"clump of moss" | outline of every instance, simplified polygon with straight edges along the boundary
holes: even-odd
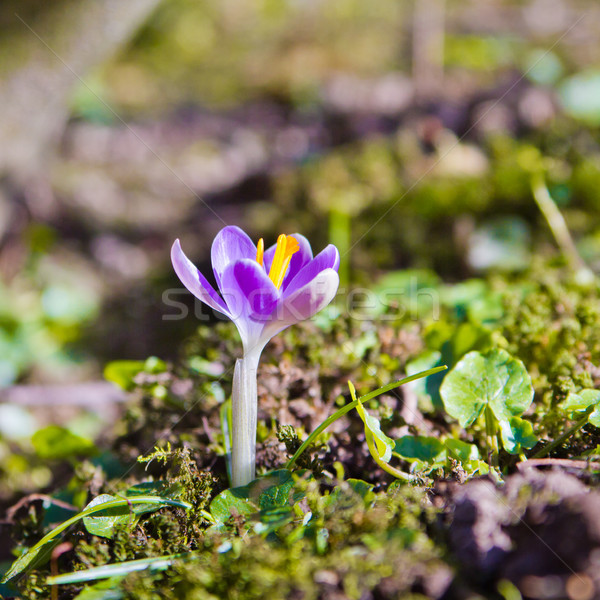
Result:
[[[535,408],[539,418],[551,435],[557,433],[564,423],[555,423],[556,416],[552,409],[565,398],[569,392],[600,385],[600,371],[597,366],[600,361],[600,286],[597,281],[582,283],[578,282],[575,274],[564,268],[536,268],[529,275],[526,281],[505,293],[505,307],[506,313],[502,326],[502,333],[508,343],[509,351],[524,361],[532,378],[536,392]]]
[[[179,497],[192,505],[190,510],[168,507],[122,525],[115,526],[111,537],[107,538],[90,535],[81,527],[68,537],[74,549],[60,558],[60,571],[78,570],[111,563],[194,551],[203,545],[203,538],[207,523],[203,513],[212,497],[216,479],[208,472],[199,470],[196,459],[189,448],[156,448],[148,455],[140,458],[140,462],[154,466],[154,472],[164,484],[165,489],[177,491]],[[20,590],[24,597],[34,600],[48,598],[48,587],[42,583],[49,574],[47,567],[29,573],[19,582]],[[128,486],[121,478],[107,481],[99,492],[117,493]],[[41,517],[33,518],[29,528],[35,526],[40,529]],[[70,597],[67,588],[62,597]],[[43,535],[39,530],[36,541]]]
[[[323,446],[311,445],[303,451],[296,461],[296,466],[301,469],[307,469],[317,476],[321,474],[323,470],[323,462],[314,454],[320,450],[323,450]],[[288,456],[292,457],[301,446],[302,442],[299,437],[297,431],[290,425],[277,426],[277,439],[285,445]]]

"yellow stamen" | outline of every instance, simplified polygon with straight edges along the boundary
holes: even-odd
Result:
[[[258,263],[262,266],[263,266],[264,246],[264,242],[263,238],[260,238],[257,244],[257,254],[256,259]]]
[[[269,273],[269,277],[276,287],[280,288],[282,284],[290,263],[292,255],[299,250],[299,245],[297,241],[294,237],[281,234],[278,238],[275,252]]]

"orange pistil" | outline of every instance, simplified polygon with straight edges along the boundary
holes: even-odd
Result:
[[[299,245],[296,239],[292,236],[288,236],[281,234],[278,238],[275,252],[269,273],[269,277],[276,287],[279,289],[287,272],[291,259],[292,255],[299,250]],[[257,260],[262,266],[263,250],[263,243],[261,238],[258,245]]]
[[[262,266],[263,266],[264,249],[264,242],[263,238],[258,239],[257,248],[257,252],[256,259],[258,263]]]

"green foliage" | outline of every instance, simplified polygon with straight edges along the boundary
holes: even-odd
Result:
[[[166,371],[166,366],[163,361],[155,357],[150,357],[145,361],[138,361],[124,360],[114,361],[107,364],[104,370],[104,378],[108,381],[114,383],[126,391],[131,391],[135,386],[134,380],[135,376],[142,372],[149,374],[158,374]]]
[[[256,480],[246,487],[221,493],[211,502],[211,511],[224,526],[207,528],[200,549],[185,554],[150,557],[80,570],[49,578],[48,582],[57,585],[81,583],[105,579],[103,583],[84,588],[92,599],[102,592],[110,598],[144,598],[144,589],[168,598],[185,597],[222,597],[235,590],[258,599],[258,592],[274,594],[287,590],[302,589],[312,598],[325,589],[317,574],[325,569],[334,573],[348,593],[354,598],[384,580],[393,579],[396,590],[406,590],[419,581],[424,569],[435,571],[441,567],[439,553],[424,532],[422,520],[428,520],[422,504],[422,490],[395,488],[376,494],[367,482],[351,479],[338,483],[328,492],[320,491],[316,481],[293,477],[289,471],[279,471]],[[239,510],[242,500],[254,509],[249,512]],[[238,536],[239,531],[246,531],[244,542]]]
[[[171,500],[175,501],[175,506],[180,506],[190,509],[191,506],[180,501],[181,491],[176,485],[166,485],[162,482],[147,482],[132,487],[126,490],[124,499],[126,503],[104,511],[100,514],[96,513],[83,518],[83,523],[88,533],[102,537],[113,538],[117,527],[133,527],[141,515],[159,510]],[[102,494],[95,498],[86,506],[85,510],[118,500],[115,496],[108,494]],[[145,503],[137,503],[140,496],[152,499]],[[162,497],[164,503],[157,502]],[[135,501],[129,503],[130,499]]]
[[[50,380],[78,368],[82,358],[68,349],[68,345],[81,337],[83,328],[98,314],[98,299],[94,290],[87,286],[84,277],[81,281],[71,273],[62,272],[48,261],[39,261],[48,248],[44,248],[44,252],[31,251],[31,264],[9,283],[0,281],[0,386],[9,385],[32,372],[38,372]],[[45,270],[54,272],[53,282],[49,284],[44,283],[48,276]]]
[[[101,581],[95,584],[85,588],[75,597],[75,600],[122,600],[123,596],[122,592],[117,587],[117,585],[123,577],[117,576],[105,581]]]
[[[159,588],[166,599],[197,596],[213,598],[241,595],[246,598],[283,597],[302,592],[305,598],[315,598],[327,592],[332,577],[350,598],[359,598],[367,589],[374,589],[385,580],[392,586],[396,594],[408,591],[420,578],[419,572],[435,572],[440,565],[437,551],[424,535],[419,519],[424,518],[418,491],[398,489],[385,493],[374,494],[359,482],[344,482],[335,487],[331,494],[322,495],[312,483],[307,486],[307,501],[310,512],[296,522],[283,525],[279,530],[276,543],[261,535],[250,535],[243,542],[234,536],[226,545],[221,541],[208,542],[204,551],[191,561],[175,563],[167,577],[142,573],[128,577],[123,584],[126,598],[146,598],[146,590]]]
[[[476,445],[468,443],[458,439],[448,439],[444,444],[447,450],[449,456],[463,464],[467,464],[472,461],[477,461],[480,457],[479,451]]]
[[[78,457],[89,456],[97,453],[96,447],[92,441],[83,437],[73,433],[66,428],[55,425],[51,425],[35,432],[31,439],[35,451],[40,458],[47,460],[55,460],[74,459]]]
[[[156,496],[148,496],[120,499],[116,499],[108,495],[104,495],[101,502],[91,503],[84,510],[52,530],[31,548],[22,554],[12,565],[3,578],[3,582],[8,581],[21,574],[28,569],[32,569],[48,561],[52,551],[61,540],[60,535],[72,525],[83,519],[102,513],[125,509],[129,512],[131,506],[136,504],[147,505],[154,505],[157,509],[163,506],[179,506],[185,508],[190,506],[186,503]],[[120,515],[110,514],[108,520],[101,524],[96,521],[91,521],[93,529],[100,530],[106,535],[123,516],[123,511]]]
[[[501,323],[501,331],[508,344],[507,351],[523,360],[532,378],[534,386],[544,399],[537,407],[546,415],[539,415],[548,426],[552,426],[550,409],[555,402],[563,400],[569,392],[594,387],[592,365],[600,361],[600,289],[597,281],[586,283],[578,282],[572,273],[562,268],[549,265],[537,265],[527,276],[523,282],[506,290],[504,296],[505,316]]]
[[[500,432],[503,448],[511,454],[519,454],[525,449],[531,449],[537,444],[538,440],[533,431],[532,423],[517,416],[513,416],[508,419],[499,421]]]
[[[240,519],[245,519],[248,527],[252,527],[255,532],[264,535],[276,532],[280,528],[294,520],[295,513],[292,507],[305,497],[305,492],[297,484],[298,476],[293,476],[290,470],[277,470],[255,480],[246,486],[225,490],[213,499],[210,505],[210,511],[215,523],[213,529],[223,531],[232,526],[239,528],[241,524]]]
[[[470,427],[478,420],[484,424],[491,466],[498,466],[498,442],[509,454],[521,454],[523,450],[532,448],[537,442],[531,423],[520,418],[533,402],[534,391],[531,379],[523,363],[502,349],[494,349],[483,353],[474,351],[465,355],[448,374],[441,386],[440,392],[446,411],[460,422],[463,427]]]
[[[462,15],[454,2],[445,38],[444,59],[467,94],[470,80],[497,82],[497,71],[519,64],[531,81],[556,90],[517,85],[499,104],[473,93],[468,107],[452,106],[451,121],[473,124],[474,142],[459,140],[446,128],[447,106],[439,105],[440,117],[405,119],[396,132],[397,115],[379,119],[366,105],[341,115],[331,99],[348,85],[347,98],[380,98],[379,76],[408,67],[400,59],[412,9],[391,0],[378,5],[351,0],[332,3],[230,2],[175,0],[163,4],[130,44],[73,96],[75,116],[105,124],[102,135],[111,135],[112,116],[93,94],[109,95],[119,107],[152,115],[168,106],[205,102],[224,105],[265,94],[283,108],[286,131],[245,132],[194,143],[183,151],[181,164],[218,165],[249,145],[257,158],[272,141],[276,165],[291,140],[300,160],[265,177],[275,197],[245,205],[244,215],[266,236],[284,225],[320,242],[335,241],[344,254],[343,279],[368,286],[377,300],[346,316],[338,306],[281,335],[267,349],[260,367],[259,472],[274,470],[241,489],[226,489],[227,417],[231,367],[239,345],[235,327],[226,323],[200,327],[174,366],[157,359],[109,362],[104,376],[131,394],[112,449],[96,456],[95,445],[75,428],[52,426],[19,440],[3,418],[0,442],[0,498],[7,507],[26,492],[50,491],[53,497],[31,499],[17,511],[11,533],[23,550],[8,574],[26,574],[20,583],[23,598],[48,599],[48,557],[57,543],[68,539],[74,550],[56,559],[61,596],[83,600],[174,598],[414,598],[432,594],[430,582],[449,580],[458,567],[445,535],[454,483],[487,473],[504,479],[539,438],[546,443],[535,456],[586,457],[598,450],[600,419],[600,287],[597,279],[582,280],[565,268],[531,199],[530,172],[543,171],[583,256],[597,273],[600,262],[600,138],[594,129],[580,129],[563,113],[553,118],[553,90],[567,114],[582,122],[598,123],[598,72],[575,73],[578,52],[538,49],[539,41],[451,31]],[[54,256],[89,239],[62,241],[63,233],[38,224],[24,233],[22,244],[7,236],[8,278],[0,286],[0,384],[87,375],[98,367],[73,348],[112,291],[99,292],[113,267],[97,260],[106,233],[87,221],[81,233],[95,237],[82,270],[69,252],[62,265]],[[24,220],[19,211],[44,214],[35,184],[9,203],[9,222]],[[104,192],[122,184],[122,169],[95,163],[92,169]],[[412,484],[398,480],[387,488],[367,452],[385,469],[396,458]],[[59,498],[85,510],[54,530]],[[394,392],[397,378],[443,365],[451,366]],[[516,596],[518,587],[505,583],[477,588],[477,593]],[[156,266],[142,227],[134,236],[141,257]],[[474,595],[461,573],[455,572],[456,585],[444,594]],[[339,144],[360,134],[363,125],[370,131],[381,127],[391,134]],[[402,94],[403,76],[395,72],[382,89]],[[79,129],[65,170],[77,169]],[[519,140],[496,134],[498,115],[502,130],[519,129]],[[518,497],[540,495],[534,485],[520,488]],[[114,313],[116,327],[137,310],[129,305],[126,315]],[[150,228],[158,241],[164,235],[159,223]],[[552,127],[541,127],[535,118],[551,119]],[[125,185],[145,186],[128,175]],[[131,289],[120,273],[126,298]],[[55,470],[45,463],[66,460]],[[546,93],[550,112],[543,115]]]
[[[370,450],[374,449],[378,460],[388,463],[391,459],[394,442],[381,431],[381,426],[379,420],[367,413],[359,398],[356,407],[358,414],[363,422],[368,445]],[[354,387],[349,381],[350,390],[353,400],[357,400]]]
[[[594,315],[573,306],[593,306],[596,290],[572,284],[560,269],[548,269],[549,286],[528,282],[529,275],[473,280],[452,286],[430,281],[441,301],[439,320],[419,323],[412,352],[393,346],[407,330],[408,320],[377,321],[385,312],[362,324],[324,316],[316,323],[308,323],[282,335],[280,344],[267,348],[261,369],[285,379],[282,387],[272,392],[290,402],[319,387],[317,397],[339,398],[339,408],[324,413],[347,422],[334,433],[319,438],[302,469],[312,464],[317,450],[326,476],[316,479],[283,470],[263,476],[244,489],[222,491],[226,481],[224,466],[210,468],[220,479],[212,493],[213,478],[197,468],[223,450],[220,414],[228,383],[219,384],[222,395],[211,392],[217,370],[184,366],[178,370],[140,371],[129,381],[138,405],[130,404],[128,436],[139,444],[138,428],[160,427],[179,419],[180,411],[195,407],[154,450],[139,459],[148,472],[165,479],[139,485],[136,494],[173,494],[192,505],[190,510],[164,509],[136,516],[131,510],[105,517],[117,517],[106,538],[93,536],[83,527],[85,540],[77,542],[72,565],[62,571],[91,582],[100,576],[109,578],[98,592],[126,598],[194,596],[215,597],[235,593],[248,598],[299,591],[312,598],[326,593],[317,573],[327,568],[349,596],[356,597],[386,581],[394,581],[395,598],[419,579],[410,565],[440,565],[441,547],[430,535],[423,491],[403,482],[383,491],[376,469],[361,467],[362,476],[341,476],[368,451],[355,441],[366,431],[372,436],[373,448],[383,465],[390,442],[387,432],[407,425],[395,409],[414,392],[429,435],[422,435],[421,421],[409,425],[409,433],[392,442],[392,452],[412,481],[431,482],[443,475],[460,481],[489,472],[488,424],[484,418],[487,407],[496,424],[494,434],[506,452],[520,455],[536,443],[534,432],[543,438],[552,430],[545,425],[565,429],[565,417],[580,417],[596,400],[572,398],[542,420],[538,416],[550,383],[539,375],[538,365],[550,363],[552,346],[536,345],[536,354],[519,353],[517,340],[527,340],[527,318],[518,322],[514,312],[533,309],[526,294],[535,293],[538,325],[529,338],[537,344],[541,335],[576,322],[586,341],[595,339]],[[469,432],[446,424],[432,400],[441,387],[434,373],[414,386],[394,405],[394,382],[370,393],[371,384],[406,365],[407,357],[417,359],[406,370],[412,373],[447,359],[455,366],[442,382],[442,399],[455,374],[460,373],[460,385],[450,393],[456,403],[472,400],[465,422]],[[203,328],[189,346],[192,355],[227,370],[236,335],[230,326],[222,324],[213,330]],[[314,421],[295,418],[298,425],[261,430],[263,444],[277,437],[287,443],[290,455],[299,450],[304,431],[315,431]],[[342,396],[343,379],[349,376],[360,382],[365,420],[349,418],[354,405]],[[502,477],[512,463],[503,452],[491,472]],[[565,288],[565,312],[545,311]],[[354,453],[334,467],[340,453],[339,441],[346,434],[350,441],[345,451]],[[524,362],[542,396],[531,404],[533,387],[518,357]],[[106,487],[103,492],[117,498],[127,489]],[[34,570],[24,586],[40,585]],[[184,435],[189,448],[177,448],[174,443]],[[308,366],[315,361],[322,367],[313,377]],[[576,369],[564,370],[575,387]],[[491,346],[509,347],[513,357]],[[177,392],[189,378],[186,395]],[[332,483],[329,474],[337,471],[339,480]],[[531,422],[520,417],[526,408]],[[511,303],[517,293],[523,302]],[[206,421],[196,420],[198,410]],[[157,385],[166,393],[156,394]]]
[[[584,389],[577,393],[571,392],[561,407],[567,414],[586,412],[589,414],[588,421],[596,427],[600,427],[600,390],[592,389]]]
[[[440,459],[445,460],[445,455],[446,447],[438,438],[434,437],[406,435],[395,441],[394,449],[394,453],[406,460],[413,461],[420,461],[426,463],[433,463],[439,461]]]
[[[446,411],[460,422],[463,427],[471,425],[488,407],[499,422],[522,414],[528,409],[533,399],[533,389],[530,378],[525,367],[521,361],[512,357],[505,350],[492,350],[484,354],[477,352],[470,352],[446,375],[440,391]]]
[[[568,114],[589,124],[597,126],[600,122],[600,102],[598,98],[600,94],[600,73],[596,70],[576,74],[563,82],[559,90],[559,96],[563,106]]]
[[[382,433],[379,421],[375,418],[367,414],[362,405],[363,402],[367,402],[400,386],[436,373],[446,369],[445,365],[411,375],[400,380],[381,387],[358,398],[353,384],[348,381],[352,401],[341,408],[319,425],[300,446],[287,464],[288,469],[292,467],[305,450],[310,447],[314,440],[332,424],[354,408],[356,408],[365,426],[365,435],[369,450],[378,465],[397,477],[405,477],[402,473],[386,465],[390,460],[393,447],[393,441]]]

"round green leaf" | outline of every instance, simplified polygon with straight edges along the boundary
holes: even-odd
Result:
[[[584,389],[577,393],[571,392],[564,403],[562,404],[562,408],[569,412],[583,411],[593,405],[600,403],[600,390],[592,389]]]
[[[447,375],[442,384],[440,391],[446,411],[465,428],[476,420],[486,407],[489,407],[498,421],[506,420],[513,416],[520,416],[531,404],[534,392],[530,377],[521,361],[512,357],[507,351],[495,349],[484,354],[474,351],[464,356]]]
[[[589,423],[590,423],[596,427],[600,427],[600,390],[592,389],[584,389],[577,393],[571,392],[564,403],[562,404],[562,408],[569,413],[584,411],[593,406],[594,408],[588,418]]]
[[[500,421],[499,425],[502,442],[504,449],[511,454],[517,454],[525,448],[529,449],[534,447],[538,440],[533,431],[533,428],[530,422],[515,416],[507,420]]]

